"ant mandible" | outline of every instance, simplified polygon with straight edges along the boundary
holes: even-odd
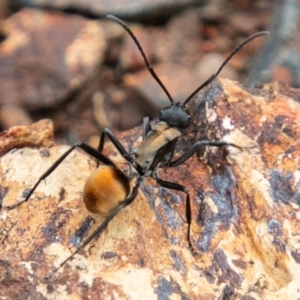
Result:
[[[187,235],[187,240],[190,248],[193,249],[190,237],[192,215],[189,191],[186,187],[178,183],[166,181],[158,177],[158,167],[175,167],[185,162],[203,146],[231,146],[243,148],[234,144],[222,141],[196,141],[185,153],[175,160],[172,160],[178,139],[181,135],[180,129],[186,129],[191,124],[191,115],[186,107],[187,103],[202,89],[214,80],[228,62],[245,44],[258,37],[270,33],[265,31],[259,32],[246,39],[232,51],[222,64],[216,73],[212,75],[203,83],[183,102],[174,102],[170,94],[159,78],[150,64],[138,40],[128,26],[115,16],[108,15],[108,18],[121,25],[133,39],[141,54],[150,73],[164,91],[170,101],[171,105],[161,110],[157,122],[151,125],[148,117],[143,118],[143,139],[140,145],[132,152],[127,152],[119,140],[108,128],[103,129],[97,150],[80,141],[76,143],[59,158],[39,179],[30,191],[24,200],[7,208],[12,209],[29,200],[31,196],[42,180],[46,179],[75,148],[80,148],[97,160],[97,167],[87,180],[84,187],[83,198],[87,210],[94,213],[107,215],[105,220],[82,244],[50,273],[45,278],[49,278],[68,262],[71,258],[102,232],[107,225],[120,210],[132,203],[138,194],[138,190],[145,178],[152,177],[157,183],[163,187],[186,193],[186,218],[188,226]],[[129,164],[128,169],[124,172],[119,169],[112,160],[102,154],[106,136],[110,140],[119,152]],[[133,188],[130,192],[130,181],[137,179]]]

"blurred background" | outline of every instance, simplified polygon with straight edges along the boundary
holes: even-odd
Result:
[[[105,17],[109,13],[123,19],[136,35],[156,72],[175,100],[184,100],[204,81],[217,70],[229,53],[246,38],[260,30],[269,30],[271,35],[255,39],[237,53],[219,76],[236,80],[247,87],[259,85],[278,80],[296,88],[300,86],[300,61],[299,22],[300,0],[210,0],[142,0],[137,1],[127,0],[106,1],[102,0],[0,0],[0,129],[4,130],[15,125],[26,125],[45,117],[54,120],[56,138],[59,143],[73,143],[80,140],[97,146],[99,134],[104,127],[108,127],[115,132],[129,129],[141,124],[143,116],[155,118],[161,108],[169,104],[166,96],[148,72],[141,56],[132,40],[122,27]]]

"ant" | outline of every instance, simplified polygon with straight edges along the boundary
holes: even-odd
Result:
[[[107,225],[121,209],[129,205],[135,200],[140,186],[147,177],[152,177],[160,186],[170,189],[180,191],[186,194],[186,218],[188,226],[187,239],[189,246],[193,250],[190,235],[192,217],[189,190],[181,184],[160,179],[158,175],[158,169],[164,167],[175,167],[182,164],[204,146],[232,146],[242,149],[242,147],[227,142],[202,140],[195,143],[182,155],[173,161],[176,143],[181,135],[180,130],[189,127],[191,120],[191,115],[186,107],[189,101],[201,90],[215,79],[230,59],[246,44],[258,37],[269,33],[265,31],[259,32],[249,37],[233,50],[220,67],[216,73],[212,75],[203,83],[182,103],[174,102],[170,94],[159,78],[150,64],[139,42],[131,30],[123,21],[109,14],[108,18],[122,26],[132,38],[139,50],[151,75],[161,87],[169,99],[171,104],[160,111],[158,121],[151,125],[148,117],[143,117],[143,139],[140,145],[132,152],[127,152],[119,140],[109,129],[105,128],[101,134],[97,150],[80,141],[76,143],[59,158],[54,163],[37,181],[24,200],[7,208],[12,209],[29,200],[29,199],[40,183],[48,177],[74,149],[79,148],[97,160],[97,166],[85,183],[83,194],[83,200],[88,211],[107,216],[101,225],[71,254],[46,276],[46,279],[50,278],[76,254],[102,232]],[[129,167],[124,172],[119,169],[111,159],[102,154],[105,138],[109,139],[124,158],[129,163]],[[130,182],[135,179],[134,187],[130,190]]]

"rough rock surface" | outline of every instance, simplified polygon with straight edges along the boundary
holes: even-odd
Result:
[[[0,155],[2,155],[13,149],[27,147],[50,147],[54,144],[53,127],[53,123],[49,120],[45,119],[28,126],[15,126],[1,133],[0,134]]]
[[[193,115],[193,125],[184,132],[177,148],[179,154],[199,139],[224,140],[246,148],[242,150],[234,147],[210,148],[194,156],[181,166],[160,171],[161,178],[178,182],[188,187],[191,193],[193,215],[192,238],[198,254],[194,256],[190,252],[186,238],[185,209],[185,195],[159,187],[152,179],[146,181],[133,204],[121,211],[109,224],[106,230],[49,280],[43,280],[47,274],[80,244],[81,240],[102,221],[101,217],[89,215],[82,202],[82,189],[86,179],[95,166],[94,160],[80,151],[74,151],[38,188],[28,202],[12,210],[6,210],[5,206],[11,205],[22,199],[43,172],[66,150],[67,146],[34,149],[26,148],[12,151],[2,156],[0,164],[1,183],[0,192],[3,207],[0,216],[0,297],[13,299],[22,294],[23,299],[253,299],[299,299],[300,250],[299,191],[300,92],[277,83],[269,84],[259,89],[245,90],[238,83],[223,79],[217,79],[188,105]],[[141,139],[140,128],[121,135],[121,140],[127,149],[137,146]],[[104,151],[123,168],[122,159],[111,145],[107,144]]]

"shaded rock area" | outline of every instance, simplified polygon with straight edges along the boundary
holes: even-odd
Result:
[[[74,251],[85,237],[102,221],[102,217],[88,214],[82,202],[82,191],[85,180],[95,167],[95,161],[77,149],[40,185],[29,201],[12,210],[7,210],[5,206],[12,205],[23,199],[39,177],[69,146],[59,146],[21,149],[10,151],[1,157],[1,194],[2,208],[0,216],[0,297],[13,299],[20,295],[27,299],[97,299],[101,298],[146,299],[299,299],[300,248],[299,191],[300,91],[278,83],[267,84],[260,88],[246,90],[236,82],[218,78],[190,102],[188,107],[192,113],[193,123],[183,134],[177,145],[176,157],[196,141],[205,139],[228,141],[244,148],[229,147],[204,149],[180,166],[160,170],[160,177],[183,184],[190,189],[193,215],[192,232],[192,242],[198,254],[192,255],[186,239],[187,227],[185,221],[185,195],[160,187],[151,178],[145,182],[133,204],[119,212],[100,236],[95,239],[52,277],[47,281],[43,278],[69,254]],[[127,150],[133,149],[141,142],[141,127],[118,135]],[[123,169],[127,166],[112,145],[108,142],[105,146],[105,153]]]

